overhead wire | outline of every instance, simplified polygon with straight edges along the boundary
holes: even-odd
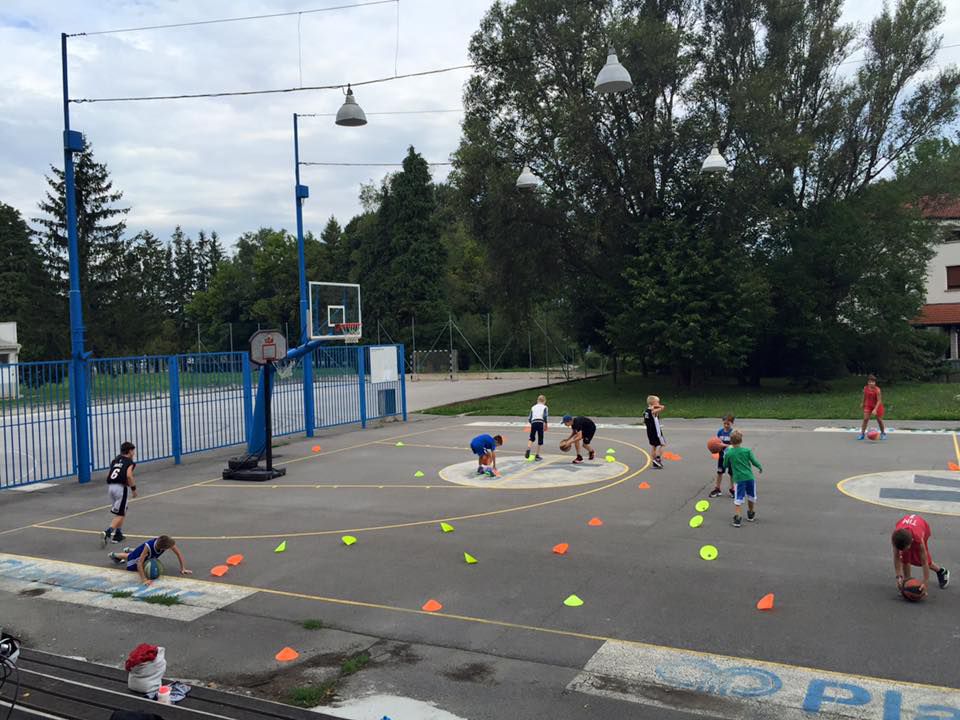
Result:
[[[364,2],[305,10],[215,19],[207,20],[133,27],[73,33],[68,33],[66,37],[77,37],[124,33],[149,30],[168,29],[254,20],[310,14],[362,7],[388,4],[397,2],[400,0],[371,0]]]
[[[180,94],[176,95],[134,96],[105,97],[101,98],[70,98],[68,102],[75,103],[131,102],[145,101],[232,97],[292,93],[296,92],[307,91],[343,89],[349,85],[357,87],[388,82],[401,79],[426,76],[474,68],[476,64],[471,63],[460,65],[402,74],[356,82],[274,89]]]
[[[365,115],[370,116],[406,115],[423,114],[459,113],[463,113],[464,109],[462,108],[440,109],[405,110],[391,111],[379,111],[365,112]],[[337,113],[297,113],[298,117],[302,118],[321,117],[336,117]]]
[[[355,162],[322,162],[302,161],[298,164],[305,166],[322,166],[345,167],[402,167],[404,163],[395,163],[397,162],[385,163]],[[446,162],[427,162],[427,166],[449,166],[454,163],[448,161]]]

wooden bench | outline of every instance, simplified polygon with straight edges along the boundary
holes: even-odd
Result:
[[[36,720],[40,718],[53,718],[59,720],[108,720],[115,709],[157,714],[165,720],[337,720],[331,716],[290,706],[194,685],[186,699],[175,705],[162,705],[130,692],[127,687],[127,673],[123,670],[24,648],[19,659],[20,691],[11,720]],[[15,690],[16,675],[11,675],[0,693],[0,718],[5,718]]]

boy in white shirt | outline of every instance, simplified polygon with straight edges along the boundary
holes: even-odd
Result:
[[[528,442],[528,447],[525,454],[525,458],[529,459],[533,443],[536,438],[537,441],[537,451],[534,459],[537,461],[543,460],[540,454],[544,439],[544,434],[547,429],[548,423],[548,409],[545,396],[541,394],[538,396],[536,404],[532,406],[528,417],[530,430]]]

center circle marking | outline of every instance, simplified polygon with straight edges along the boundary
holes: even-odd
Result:
[[[960,516],[960,473],[940,470],[899,470],[860,475],[844,479],[837,484],[837,488],[845,495],[868,503],[920,513]]]
[[[542,461],[529,461],[520,456],[499,456],[497,462],[501,477],[491,477],[477,473],[478,465],[475,459],[446,466],[438,472],[440,477],[448,482],[472,487],[500,489],[535,489],[567,487],[594,483],[610,480],[626,472],[629,468],[619,461],[609,462],[599,459],[591,461],[586,460],[581,464],[572,464],[573,455],[545,454]]]

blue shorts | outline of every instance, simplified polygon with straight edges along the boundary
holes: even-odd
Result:
[[[745,498],[751,501],[756,501],[756,480],[748,480],[746,481],[739,481],[735,483],[735,495],[734,504],[738,506],[743,504]]]
[[[471,444],[471,449],[475,455],[482,457],[487,454],[494,451],[481,445],[475,445]]]

